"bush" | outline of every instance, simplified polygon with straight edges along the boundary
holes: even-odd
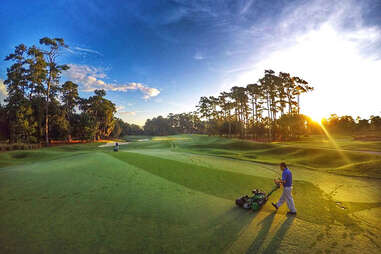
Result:
[[[0,144],[0,152],[6,151],[19,150],[23,150],[38,149],[42,147],[41,144],[28,144],[20,143],[16,143],[14,144]]]

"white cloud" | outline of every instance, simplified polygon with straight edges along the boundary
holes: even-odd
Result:
[[[96,50],[74,46],[74,47],[65,48],[65,50],[71,53],[72,54],[86,55],[89,54],[95,54],[99,56],[103,56],[103,54]]]
[[[132,122],[130,121],[135,119],[130,117],[136,116],[136,111],[126,111],[126,110],[125,106],[121,105],[117,105],[116,108],[116,115],[124,121],[128,122]]]
[[[136,112],[134,111],[125,111],[121,112],[118,112],[119,115],[124,116],[135,116],[136,114]]]
[[[126,111],[126,110],[125,106],[121,105],[117,105],[116,108],[116,115],[124,121],[128,122],[132,122],[130,121],[135,119],[130,117],[136,116],[136,111]]]
[[[253,3],[254,0],[247,0],[249,1],[245,1],[241,10],[240,9],[240,14],[242,15],[247,13]]]
[[[125,84],[108,83],[101,79],[105,78],[107,76],[102,69],[84,65],[69,64],[70,69],[65,72],[66,77],[72,81],[80,84],[83,91],[93,91],[97,89],[103,89],[107,91],[115,91],[126,92],[129,90],[139,90],[143,95],[143,99],[149,99],[158,95],[159,95],[160,91],[158,89],[146,86],[140,83],[133,82]]]
[[[8,95],[8,93],[5,85],[3,80],[0,80],[0,103],[1,105],[4,101],[4,100]]]
[[[145,111],[125,111],[121,112],[117,112],[117,116],[124,121],[130,124],[136,124],[140,126],[143,126],[147,118],[151,118],[156,115],[154,114],[156,113]]]
[[[102,56],[104,55],[99,52],[99,51],[91,49],[84,48],[78,47],[73,47],[73,49],[79,51],[89,53],[96,54],[100,56]]]
[[[201,60],[205,59],[205,55],[204,57],[203,54],[200,52],[196,52],[196,53],[193,58],[196,60]]]
[[[258,52],[253,53],[250,61],[239,68],[235,68],[236,72],[227,74],[224,84],[224,89],[229,89],[233,83],[243,85],[257,81],[262,76],[265,69],[271,69],[277,72],[288,72],[306,79],[316,89],[311,94],[303,96],[301,102],[304,113],[317,117],[324,117],[331,113],[355,115],[366,117],[372,114],[379,114],[381,109],[381,101],[378,96],[381,92],[381,59],[374,48],[381,43],[381,31],[377,27],[365,26],[362,17],[363,7],[352,1],[339,2],[335,5],[332,1],[324,1],[318,0],[296,8],[283,18],[276,29],[280,37],[272,39],[261,51],[262,53],[258,59]]]
[[[116,111],[119,112],[124,110],[125,108],[125,106],[119,105],[116,106]]]

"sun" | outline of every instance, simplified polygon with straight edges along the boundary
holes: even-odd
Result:
[[[317,123],[320,124],[322,123],[320,122],[324,119],[324,115],[323,114],[315,113],[310,113],[312,114],[307,114],[311,119],[312,120]]]

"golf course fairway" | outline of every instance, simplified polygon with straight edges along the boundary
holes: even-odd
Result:
[[[59,146],[37,150],[4,152],[0,154],[0,253],[381,253],[381,176],[381,155],[377,153],[378,147],[373,144],[372,153],[361,153],[349,148],[339,152],[327,147],[317,147],[310,144],[290,144],[284,145],[257,143],[197,135],[181,135],[128,143],[120,146],[119,152],[113,152],[112,147],[99,147],[100,143]],[[270,205],[281,196],[281,189],[276,191],[258,212],[244,210],[235,206],[234,199],[257,188],[269,191],[274,187],[273,179],[281,174],[278,164],[281,159],[290,163],[294,179],[293,195],[298,213],[294,216],[286,216],[288,206],[284,205],[277,211]]]

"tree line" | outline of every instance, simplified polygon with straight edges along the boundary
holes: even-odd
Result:
[[[255,83],[244,86],[233,86],[230,91],[222,92],[217,96],[201,97],[197,107],[199,113],[202,118],[207,120],[207,132],[211,134],[216,134],[229,136],[238,136],[244,138],[252,138],[257,140],[261,140],[265,139],[270,141],[294,138],[304,132],[304,129],[308,128],[308,122],[305,116],[300,114],[300,96],[305,93],[312,91],[313,87],[309,86],[308,82],[301,78],[292,76],[288,73],[280,72],[277,76],[273,70],[265,70],[264,76]]]
[[[346,115],[340,116],[333,114],[326,118],[324,118],[320,124],[311,120],[308,116],[299,115],[301,121],[292,123],[293,127],[297,127],[300,129],[292,130],[299,135],[295,135],[289,140],[296,139],[303,135],[320,134],[325,134],[321,127],[322,125],[330,133],[335,134],[356,135],[360,138],[371,138],[379,140],[381,132],[381,117],[372,115],[369,119],[365,119],[358,117],[355,119],[351,116]],[[178,134],[204,134],[225,136],[216,130],[211,130],[208,120],[202,120],[199,116],[198,112],[189,112],[191,113],[170,114],[166,117],[160,116],[147,120],[144,126],[144,132],[141,128],[139,133],[146,135],[157,136],[162,136]],[[285,116],[280,119],[280,124],[284,123]],[[279,131],[285,130],[286,126],[281,126]],[[293,117],[288,119],[296,120],[294,115]],[[240,137],[239,135],[235,137]]]
[[[249,84],[243,87],[239,86],[234,86],[228,91],[221,92],[218,96],[201,97],[197,106],[197,112],[179,114],[175,115],[171,114],[166,118],[160,116],[146,121],[144,130],[155,135],[163,135],[177,133],[199,133],[232,137],[249,138],[260,140],[278,140],[291,139],[303,134],[310,128],[309,124],[308,117],[300,114],[300,96],[305,93],[312,91],[313,87],[309,86],[308,82],[298,77],[291,76],[290,74],[281,72],[277,75],[271,70],[266,70],[263,77],[259,79],[257,83]]]
[[[221,92],[218,96],[201,97],[197,106],[197,111],[189,113],[175,114],[170,114],[166,117],[161,116],[146,120],[144,127],[145,133],[149,135],[165,135],[189,133],[194,133],[251,139],[261,141],[276,141],[295,140],[304,135],[324,133],[321,128],[321,123],[329,132],[352,134],[362,132],[381,132],[381,120],[379,116],[372,116],[368,119],[357,118],[356,122],[351,116],[338,116],[334,114],[320,123],[315,122],[309,117],[300,113],[301,109],[300,98],[303,94],[313,91],[313,87],[302,78],[283,72],[276,74],[271,70],[265,70],[263,77],[255,83],[244,86],[234,86],[228,91]]]
[[[59,52],[67,46],[63,39],[43,37],[39,42],[39,46],[34,45],[29,47],[23,44],[16,46],[14,52],[6,56],[5,60],[12,63],[7,70],[7,79],[3,82],[7,87],[8,95],[5,101],[5,105],[0,105],[0,138],[9,140],[10,143],[37,143],[43,141],[48,144],[51,139],[65,139],[69,141],[74,137],[78,139],[91,140],[109,137],[114,130],[115,125],[120,123],[114,116],[116,109],[115,104],[105,98],[106,94],[105,90],[95,90],[94,95],[87,98],[80,98],[78,91],[78,85],[69,80],[61,84],[61,78],[62,72],[69,69],[68,65],[58,63]]]
[[[161,136],[179,134],[205,134],[205,121],[202,121],[196,112],[192,112],[188,113],[175,114],[171,113],[166,117],[159,116],[151,119],[147,119],[143,128],[144,130],[144,134],[154,136],[158,135]]]
[[[358,117],[357,116],[355,120],[352,116],[345,115],[343,116],[339,116],[335,114],[331,114],[327,119],[323,119],[321,124],[331,133],[336,134],[352,134],[380,136],[381,132],[381,116],[370,115],[369,119]]]

